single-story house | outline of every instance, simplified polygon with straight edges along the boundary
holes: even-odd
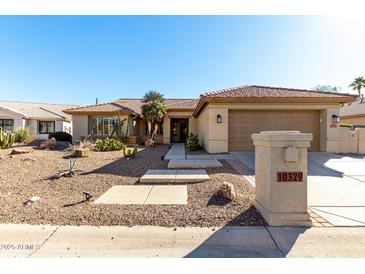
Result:
[[[323,92],[311,90],[257,86],[252,85],[230,88],[202,94],[199,99],[166,99],[168,109],[166,114],[159,126],[156,142],[166,144],[178,142],[185,142],[187,136],[190,132],[198,135],[202,146],[210,153],[220,153],[241,150],[254,150],[251,134],[266,130],[298,130],[305,133],[313,133],[310,150],[318,151],[339,152],[340,138],[338,119],[341,104],[348,103],[354,101],[356,96],[348,94]],[[147,139],[147,125],[141,113],[142,100],[138,99],[119,99],[110,103],[75,108],[64,110],[66,114],[72,115],[73,127],[73,138],[76,140],[88,135],[107,136],[111,131],[111,120],[119,115],[124,118],[131,117],[131,121],[128,125],[129,135],[134,138]]]
[[[64,109],[72,108],[78,106],[72,105],[55,104],[12,101],[0,101],[0,127],[7,131],[14,131],[18,129],[28,128],[35,134],[37,139],[44,139],[48,138],[48,134],[55,132],[62,131],[70,133],[72,132],[72,119],[71,115],[63,113]]]
[[[360,99],[355,101],[351,103],[345,104],[340,109],[340,120],[342,124],[346,124],[356,126],[365,126],[365,100],[364,98],[360,98]]]

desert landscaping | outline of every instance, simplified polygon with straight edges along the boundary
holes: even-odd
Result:
[[[93,151],[88,158],[76,158],[75,167],[78,171],[75,176],[56,178],[60,173],[68,167],[70,151],[61,149],[55,150],[34,149],[31,153],[10,156],[12,149],[0,150],[0,166],[4,172],[0,172],[0,223],[7,223],[48,224],[67,225],[157,225],[170,227],[179,226],[222,226],[226,225],[241,226],[248,226],[263,225],[264,221],[258,212],[252,205],[254,194],[251,188],[247,184],[227,162],[222,160],[223,167],[205,169],[210,177],[209,181],[188,184],[188,205],[123,205],[93,204],[95,200],[113,186],[118,185],[128,185],[141,184],[138,179],[149,169],[166,169],[168,162],[160,159],[169,151],[169,145],[158,145],[154,148],[141,148],[134,159],[126,159],[121,151],[99,152]],[[237,197],[234,202],[215,196],[223,181],[228,181],[235,186]],[[85,201],[85,196],[82,192],[88,192],[93,196],[89,201]],[[33,197],[38,197],[33,201],[28,201]]]

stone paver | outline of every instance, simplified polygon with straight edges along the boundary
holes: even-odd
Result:
[[[170,160],[168,164],[168,168],[171,168],[175,169],[180,168],[208,168],[221,167],[222,165],[218,160],[212,159],[214,160],[208,159],[210,160],[199,160],[179,159],[173,159],[175,160]]]
[[[124,185],[123,186],[119,185],[120,186],[113,186],[106,192],[97,199],[94,203],[97,204],[144,204],[148,196],[152,189],[152,186],[145,186],[137,185],[139,186],[134,185],[130,186]]]
[[[164,159],[168,160],[177,159],[185,159],[185,144],[181,143],[177,143],[179,144],[173,144],[169,151],[168,152],[165,156]]]
[[[175,182],[179,183],[188,182],[200,182],[204,181],[209,180],[209,176],[204,169],[196,169],[194,170],[177,170]]]
[[[204,154],[202,155],[186,155],[187,160],[188,159],[195,160],[218,160],[233,159],[236,157],[230,154]]]
[[[121,205],[138,204],[183,204],[181,205],[187,204],[187,186],[163,186],[157,185],[149,186],[139,185],[127,186],[114,186],[101,196],[93,203],[98,204],[123,204]]]
[[[140,179],[140,182],[145,183],[174,183],[176,178],[176,170],[153,170],[149,169]]]
[[[149,170],[140,178],[140,182],[145,183],[180,183],[199,182],[209,180],[209,176],[205,170],[199,169],[183,169],[181,170]]]
[[[176,186],[153,186],[153,187],[145,203],[146,204],[179,204],[181,205],[188,204],[187,186],[185,185],[180,185]]]

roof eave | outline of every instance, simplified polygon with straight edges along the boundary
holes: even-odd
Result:
[[[330,104],[340,104],[352,102],[356,99],[356,97],[350,96],[339,96],[337,97],[202,97],[199,101],[197,106],[193,113],[193,117],[198,117],[202,109],[206,103],[214,103],[212,102],[221,103],[299,103]]]

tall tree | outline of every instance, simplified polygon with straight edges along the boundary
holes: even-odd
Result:
[[[313,89],[318,91],[329,92],[341,92],[342,90],[342,88],[337,86],[325,85],[318,85],[313,88]]]
[[[348,86],[350,87],[354,90],[358,92],[359,96],[361,95],[361,90],[364,86],[365,88],[365,78],[363,77],[358,77]]]
[[[142,100],[143,104],[141,108],[142,108],[142,113],[146,120],[147,120],[148,126],[148,136],[149,134],[151,140],[153,141],[158,129],[158,123],[162,121],[163,118],[167,111],[167,106],[163,95],[160,93],[156,91],[149,91],[143,96]],[[154,131],[152,132],[151,133],[153,127]]]

